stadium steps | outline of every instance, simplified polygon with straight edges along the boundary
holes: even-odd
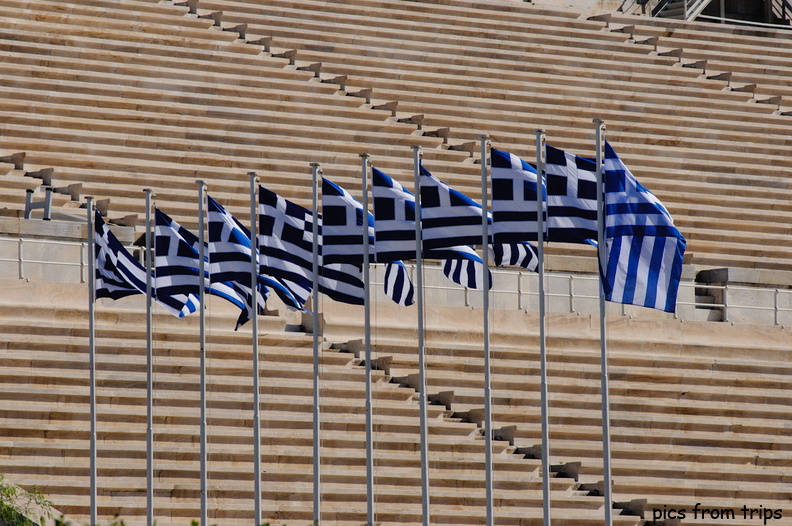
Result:
[[[512,141],[521,142],[524,126],[515,127],[512,138],[496,127],[502,123],[490,123],[492,111],[497,108],[506,113],[519,108],[520,97],[531,102],[531,112],[536,113],[538,96],[532,93],[524,96],[525,74],[518,87],[508,90],[509,81],[507,75],[520,75],[504,65],[498,66],[497,57],[508,57],[511,50],[498,48],[504,42],[493,39],[477,41],[464,26],[465,21],[450,18],[443,29],[418,35],[406,49],[392,45],[408,30],[414,32],[409,17],[404,21],[395,21],[390,17],[380,16],[374,26],[370,24],[361,27],[364,36],[348,37],[349,32],[329,30],[327,22],[320,28],[322,21],[331,20],[352,26],[367,17],[350,5],[338,6],[316,1],[304,10],[297,6],[274,6],[259,12],[246,2],[218,0],[209,4],[214,8],[222,8],[227,18],[245,20],[252,29],[256,29],[256,19],[260,17],[260,29],[265,29],[284,45],[298,49],[298,56],[307,61],[322,61],[323,71],[348,76],[347,85],[354,85],[355,77],[366,80],[361,86],[372,86],[374,93],[383,98],[397,100],[402,111],[425,114],[424,122],[453,130],[452,135],[464,134],[466,138],[475,138],[481,131],[480,126],[470,128],[471,115],[478,123],[487,122],[493,137],[508,144]],[[657,113],[651,120],[663,118],[674,124],[674,130],[663,136],[663,130],[654,126],[651,132],[657,145],[680,144],[679,134],[700,135],[696,147],[680,155],[689,167],[709,171],[718,170],[725,150],[733,142],[732,152],[744,148],[744,135],[736,134],[724,141],[725,137],[712,138],[712,133],[699,129],[700,123],[712,118],[724,120],[720,133],[730,127],[729,120],[739,119],[743,123],[751,122],[747,114],[755,114],[755,126],[764,127],[775,109],[769,105],[746,104],[753,97],[749,94],[723,91],[719,82],[701,77],[700,73],[687,68],[669,68],[678,59],[655,56],[653,75],[662,70],[666,78],[643,91],[637,83],[642,76],[650,83],[652,79],[638,68],[628,81],[635,90],[625,99],[624,91],[616,88],[609,100],[618,100],[622,107],[632,101],[642,114]],[[548,97],[547,113],[572,112],[578,110],[565,102],[570,98],[584,102],[591,92],[602,117],[603,103],[607,114],[607,103],[602,100],[609,90],[601,85],[596,91],[560,86],[562,74],[560,69],[553,74],[554,90],[559,98]],[[674,107],[686,106],[685,90],[678,81],[701,85],[698,94],[689,99],[690,108],[684,108],[688,112],[696,108],[711,108],[706,113],[669,115],[668,94],[661,98],[663,89],[674,89]],[[646,134],[627,134],[629,110],[624,112],[624,121],[610,113],[606,117],[610,129],[622,134],[626,141],[636,141],[631,149],[645,151]],[[661,189],[658,193],[683,225],[688,206],[675,201],[678,192],[665,192]],[[706,244],[701,242],[704,257],[699,263],[710,266],[713,260],[725,258],[728,250],[713,251],[715,243]],[[433,24],[444,15],[426,14],[441,9],[432,4],[420,3],[411,7]],[[627,163],[637,171],[656,172],[661,161],[655,156],[645,162]],[[738,248],[741,263],[734,264],[752,266],[762,256]],[[465,85],[455,86],[453,76],[443,75],[443,68],[451,72],[456,68],[464,72]],[[477,88],[474,94],[489,94],[486,105],[477,111],[475,104],[484,104],[471,96],[470,82]],[[471,79],[469,71],[477,71],[474,65],[486,63],[476,57],[486,57],[487,61],[481,75]],[[452,109],[444,106],[444,101],[451,95],[465,103]],[[369,33],[377,37],[362,52],[358,43]],[[588,80],[581,73],[569,76],[569,83],[585,84]],[[767,256],[767,265],[778,269],[783,257]],[[691,236],[691,251],[697,253],[702,235]],[[497,81],[485,73],[486,66],[498,69]],[[431,59],[436,52],[459,58],[450,60]],[[574,54],[575,40],[567,35],[569,53]],[[430,90],[439,83],[443,86],[442,93],[431,95]],[[538,86],[546,86],[546,74],[533,81]],[[388,11],[380,2],[371,13]],[[773,150],[782,164],[783,147]],[[493,106],[493,101],[502,97],[510,102]],[[287,20],[300,20],[298,28],[291,28]],[[449,111],[455,111],[459,116],[449,121]],[[716,109],[713,100],[724,101],[724,105]],[[576,72],[567,61],[562,68]],[[655,179],[642,179],[650,188]],[[679,118],[692,120],[682,127]],[[725,163],[742,162],[736,156]],[[392,50],[394,61],[387,62]],[[764,148],[763,155],[774,155]],[[598,22],[590,22],[595,27],[602,27]],[[719,207],[725,214],[727,206]],[[369,51],[374,45],[379,51]],[[286,13],[278,10],[292,9]],[[514,23],[514,15],[508,15]],[[734,100],[727,104],[724,99]],[[623,65],[618,71],[627,69]],[[767,147],[763,141],[761,148]]]
[[[84,310],[63,307],[42,311],[33,302],[20,309],[6,299],[0,311],[2,341],[0,387],[6,400],[25,400],[24,408],[13,403],[0,412],[1,425],[12,430],[0,443],[0,458],[6,459],[9,476],[42,488],[53,500],[66,503],[62,511],[78,517],[85,514],[88,498],[84,478],[87,468],[86,320]],[[140,311],[101,304],[97,310],[98,415],[100,499],[100,516],[142,517],[146,501],[141,483],[145,468],[145,369],[142,339],[143,316]],[[262,432],[267,480],[281,488],[264,495],[267,514],[297,519],[310,512],[311,434],[311,336],[297,333],[269,333],[262,336]],[[197,516],[198,394],[195,380],[197,360],[194,320],[158,315],[155,319],[155,419],[158,521],[176,523]],[[224,512],[212,514],[220,522],[234,524],[250,519],[252,502],[249,490],[250,437],[249,336],[229,330],[234,317],[221,311],[208,329],[208,401],[210,501]],[[366,511],[359,497],[362,490],[364,427],[362,372],[351,354],[329,349],[323,351],[323,446],[327,471],[332,473],[326,489],[328,516],[362,517]],[[416,483],[420,462],[416,444],[418,409],[414,391],[384,383],[383,373],[375,373],[374,404],[378,471],[388,474],[377,484],[380,515],[416,520],[421,496]],[[445,407],[430,406],[432,477],[439,481],[433,499],[438,521],[465,524],[459,509],[474,521],[482,519],[483,438],[475,425],[446,417]],[[499,509],[507,523],[525,515],[526,508],[541,510],[541,485],[534,463],[509,454],[495,454],[495,466],[502,479],[498,487]],[[600,504],[579,499],[570,480],[553,480],[560,520],[580,525]],[[264,318],[263,326],[283,330],[283,321]],[[498,453],[512,449],[506,442],[495,441]]]
[[[195,206],[188,187],[196,176],[212,181],[219,177],[225,180],[223,192],[228,191],[227,201],[233,211],[246,208],[241,173],[252,169],[269,179],[262,171],[280,172],[276,179],[307,178],[307,169],[300,164],[307,162],[306,148],[313,150],[325,140],[321,134],[312,142],[308,137],[300,146],[301,139],[288,130],[288,119],[281,117],[282,126],[273,128],[274,134],[259,135],[255,130],[256,114],[252,115],[248,131],[237,130],[232,119],[236,108],[267,104],[273,108],[259,117],[266,120],[273,112],[285,115],[298,114],[307,128],[294,130],[306,134],[314,124],[307,117],[308,111],[293,112],[289,107],[299,100],[304,108],[328,115],[321,128],[341,129],[355,124],[351,122],[336,122],[330,115],[337,115],[339,104],[345,107],[343,121],[348,113],[354,112],[356,122],[368,121],[365,127],[354,133],[337,134],[340,142],[366,140],[368,145],[347,147],[331,141],[327,147],[348,152],[318,161],[333,163],[326,167],[328,176],[332,170],[335,181],[354,190],[359,187],[357,168],[357,153],[364,149],[374,151],[376,165],[386,170],[397,169],[395,176],[409,167],[409,155],[392,157],[392,144],[403,144],[408,155],[406,143],[426,141],[426,163],[437,161],[432,169],[442,179],[444,170],[459,173],[444,178],[466,190],[473,187],[477,176],[475,166],[460,163],[466,156],[464,152],[448,152],[437,149],[442,139],[416,136],[415,125],[401,124],[386,111],[371,111],[371,104],[361,104],[361,99],[339,96],[338,86],[320,82],[311,71],[295,71],[288,59],[278,59],[261,52],[260,46],[241,43],[231,32],[223,32],[210,29],[212,22],[184,16],[185,8],[162,5],[154,9],[144,8],[146,22],[142,25],[130,13],[135,10],[128,4],[116,15],[112,5],[100,2],[75,11],[73,18],[75,25],[65,24],[61,15],[32,20],[35,10],[54,9],[54,3],[35,4],[3,0],[26,9],[15,27],[24,38],[8,44],[26,52],[13,59],[25,63],[14,82],[20,85],[30,82],[47,83],[42,79],[32,79],[28,70],[34,67],[31,59],[39,52],[47,65],[39,68],[39,77],[55,75],[51,66],[69,67],[48,49],[54,47],[73,56],[83,53],[81,76],[91,75],[93,88],[86,82],[67,87],[75,81],[73,77],[62,76],[56,81],[63,86],[56,89],[77,92],[84,90],[101,90],[104,106],[115,104],[119,106],[99,124],[92,120],[78,117],[63,107],[47,106],[40,111],[50,112],[47,117],[28,118],[31,128],[18,130],[23,136],[16,142],[9,142],[8,147],[29,145],[31,131],[54,113],[64,112],[72,116],[56,121],[72,128],[70,133],[56,133],[62,140],[41,142],[39,152],[32,152],[39,161],[50,160],[52,165],[63,166],[65,176],[79,180],[81,167],[95,169],[98,159],[104,170],[97,170],[97,185],[87,185],[84,190],[99,196],[114,195],[114,210],[130,214],[141,213],[141,200],[121,195],[125,192],[106,186],[107,170],[135,174],[140,182],[148,180],[156,191],[160,187],[160,195],[173,195],[172,216],[189,227],[194,224],[194,214],[189,211]],[[676,95],[687,94],[678,98],[677,103],[703,107],[721,104],[721,113],[724,117],[731,116],[724,108],[734,108],[734,119],[738,119],[746,126],[752,126],[769,138],[750,150],[776,164],[782,164],[785,153],[780,143],[766,132],[778,127],[768,123],[767,112],[774,110],[768,105],[751,105],[748,109],[742,101],[746,94],[720,93],[712,98],[712,88],[717,82],[700,79],[697,72],[683,68],[670,68],[671,58],[648,56],[638,59],[642,53],[634,46],[619,42],[625,37],[601,32],[602,22],[574,20],[570,13],[559,10],[536,10],[530,6],[516,11],[495,6],[483,11],[481,6],[467,4],[465,9],[488,14],[488,24],[501,30],[505,20],[512,22],[515,28],[524,26],[533,30],[524,32],[528,41],[520,44],[526,46],[533,37],[563,58],[566,49],[572,54],[562,67],[551,74],[558,95],[544,104],[537,98],[525,97],[523,87],[532,85],[524,73],[509,70],[507,58],[515,56],[520,50],[515,44],[493,38],[478,39],[470,33],[481,24],[473,24],[465,17],[449,14],[465,5],[441,6],[424,3],[409,6],[411,17],[425,19],[438,26],[430,53],[436,48],[458,54],[465,53],[470,55],[456,65],[450,63],[443,65],[467,71],[472,64],[484,65],[483,58],[490,58],[483,70],[497,71],[498,80],[482,79],[476,90],[494,97],[525,98],[526,111],[544,111],[548,123],[557,122],[564,130],[553,143],[566,148],[589,149],[588,131],[576,130],[580,121],[580,108],[568,105],[569,99],[585,101],[590,93],[600,93],[587,104],[599,107],[605,102],[602,98],[632,100],[636,108],[626,107],[615,114],[615,121],[608,117],[611,133],[622,133],[631,150],[644,152],[647,132],[656,135],[656,146],[681,143],[675,137],[690,130],[692,136],[698,135],[699,146],[684,152],[685,165],[674,159],[659,159],[651,154],[635,163],[631,157],[628,163],[647,186],[652,187],[655,180],[662,181],[665,177],[643,178],[641,172],[655,173],[658,168],[680,172],[681,177],[699,179],[700,174],[715,171],[732,172],[734,162],[741,163],[746,156],[736,156],[722,160],[723,156],[713,152],[722,152],[725,144],[734,150],[743,138],[737,135],[727,136],[730,125],[720,123],[717,132],[709,121],[713,112],[700,112],[684,120],[680,115],[663,115],[669,112],[668,102],[653,93],[652,85],[672,85]],[[435,110],[428,102],[410,103],[403,86],[415,84],[415,90],[425,91],[444,76],[426,72],[423,76],[423,84],[402,72],[402,78],[392,82],[393,93],[377,88],[373,92],[374,98],[399,101],[398,111],[400,115],[425,114],[423,126],[451,127],[453,141],[462,133],[472,138],[481,132],[481,126],[470,127],[471,116],[488,126],[495,139],[521,151],[524,147],[520,135],[524,128],[524,124],[492,122],[491,113],[496,106],[488,105],[478,111],[466,101],[464,111],[458,113],[457,122],[431,121],[444,117],[433,114],[448,111],[441,105]],[[636,66],[612,68],[616,76],[622,70],[634,73],[621,79],[636,90],[630,95],[610,78],[610,85],[590,77],[586,70],[570,68],[570,64],[585,57],[587,65],[592,63],[592,56],[605,51],[624,54],[624,61],[636,61]],[[695,263],[709,265],[720,259],[736,266],[761,266],[763,262],[762,250],[718,250],[718,240],[706,245],[704,236],[697,232],[691,238],[690,252],[696,253],[700,243],[703,258]],[[140,71],[151,67],[124,65],[128,61],[123,53],[126,48],[137,51],[141,58],[160,65],[162,71],[172,71],[174,76],[188,79],[188,87],[170,88],[167,99],[163,99],[162,91],[132,80],[129,75],[153,75]],[[163,148],[163,155],[155,159],[141,148],[115,147],[82,149],[75,144],[84,126],[101,126],[106,130],[118,129],[122,133],[114,138],[117,143]],[[159,142],[148,135],[142,137],[123,133],[124,126],[128,126],[122,114],[140,103],[139,99],[143,94],[136,84],[149,90],[145,95],[154,104],[148,113],[142,112],[138,118],[155,124],[147,134],[166,134]],[[200,78],[208,78],[204,71],[219,70],[223,82],[243,83],[253,91],[263,89],[284,101],[279,108],[260,98],[239,97],[239,88],[222,90],[216,83],[210,87],[200,82]],[[380,18],[382,26],[366,24],[366,31],[380,31],[376,45],[385,50],[401,37],[406,26],[414,22]],[[644,129],[628,132],[627,120],[632,121],[636,110],[645,115],[653,106],[657,107],[651,120],[665,119],[669,128],[665,130],[647,123]],[[420,51],[430,44],[421,34],[403,53],[410,53],[417,59],[414,64],[435,70],[426,61],[435,55]],[[685,226],[685,215],[690,207],[674,198],[680,192],[661,189],[657,193],[663,200],[668,202],[673,214],[680,217],[680,224]],[[180,191],[168,193],[160,185],[161,174],[169,171],[189,174]],[[308,10],[278,4],[274,9],[294,9],[294,13],[305,13],[304,24],[320,24],[322,10],[329,8],[326,4],[316,3]],[[230,118],[220,124],[213,114],[205,114],[199,122],[193,122],[182,112],[198,110],[203,104],[211,108],[226,107],[223,111]],[[354,5],[336,6],[332,9],[340,9],[346,24],[351,26],[367,19],[368,12]],[[180,97],[191,96],[173,119],[156,119],[153,113],[174,102],[173,97],[178,93]],[[234,13],[254,18],[255,7],[246,2],[229,2],[223,20],[235,22]],[[268,6],[268,15],[260,15],[268,31],[289,31],[282,14],[273,13]],[[562,25],[568,33],[564,38],[570,43],[565,47],[551,47],[554,31],[545,29],[551,21]],[[287,196],[304,203],[308,197],[307,190],[291,185],[274,188]],[[338,51],[353,52],[356,41],[347,39],[344,45],[342,32],[335,35],[327,30],[317,33],[320,39],[341,38]],[[735,170],[750,177],[766,177],[767,167],[744,163]],[[304,53],[324,53],[323,48],[308,50],[303,46],[291,46],[297,49],[298,64],[312,62],[315,57]],[[271,74],[251,81],[247,70],[258,62],[265,63]],[[91,27],[110,16],[114,23],[90,35],[75,28],[82,24]],[[277,156],[263,156],[250,145],[282,145]],[[467,100],[461,89],[445,82],[445,98]],[[367,4],[368,11],[385,13],[397,6],[406,9],[401,3],[381,3],[374,6]],[[329,80],[339,72],[330,69],[333,61],[324,61],[320,74],[321,80]],[[189,25],[178,36],[172,37],[173,15]],[[537,90],[546,85],[549,69],[532,78]],[[777,256],[768,255],[766,260],[769,267],[778,268],[786,254]],[[130,98],[119,99],[115,85],[120,82],[127,85]],[[703,213],[696,221],[712,231],[717,231],[711,219],[707,224]],[[153,43],[146,43],[139,33],[144,25],[144,31],[156,36]],[[288,96],[273,84],[277,78],[290,87]],[[347,78],[355,65],[349,59],[341,65]],[[194,127],[197,134],[187,135],[179,132],[178,126]],[[212,155],[194,155],[196,146],[216,152]],[[58,29],[55,36],[40,31],[39,21],[47,28]],[[167,60],[168,49],[184,47],[180,54],[173,52],[174,60]],[[542,23],[527,17],[528,13],[548,18]],[[111,74],[101,66],[106,62],[116,63]],[[552,115],[563,111],[569,115],[562,120]],[[388,128],[401,130],[396,141]],[[382,136],[371,130],[372,125],[382,127]],[[498,88],[497,83],[513,86],[509,91]],[[313,108],[307,105],[309,92],[314,99]],[[160,77],[156,83],[167,87],[167,80]],[[758,243],[745,234],[744,241],[750,244]],[[319,156],[310,156],[312,161],[324,156],[327,152],[318,152]],[[751,125],[747,111],[754,115],[755,124]],[[217,147],[220,133],[225,146]],[[229,162],[224,155],[234,155],[236,160]],[[204,9],[214,9],[213,5],[203,2]],[[173,143],[186,143],[192,146],[172,146]],[[741,177],[731,177],[741,184],[745,180]],[[76,44],[64,50],[66,41]],[[720,206],[721,214],[732,207]],[[370,72],[363,72],[366,79],[373,78]],[[354,79],[346,81],[347,86],[354,86]],[[653,74],[661,74],[651,85]],[[476,46],[459,44],[476,41]],[[62,104],[69,104],[65,92]],[[760,244],[763,248],[769,246],[769,240]],[[85,98],[97,95],[87,91]],[[179,46],[180,42],[190,42],[188,46]],[[470,75],[465,75],[466,83],[471,82]],[[100,68],[92,73],[85,68]],[[24,94],[32,90],[15,90]],[[272,43],[279,44],[277,35]],[[684,86],[699,86],[692,90]],[[245,141],[253,142],[246,148]],[[22,95],[30,99],[35,95]],[[181,162],[172,163],[174,157]],[[290,30],[293,39],[298,37]],[[86,100],[84,104],[96,105]],[[565,68],[570,75],[563,75]],[[39,89],[47,89],[44,83]],[[297,148],[288,148],[289,143]]]
[[[763,335],[763,342],[746,343],[736,328],[711,340],[703,334],[676,347],[668,338],[655,339],[647,333],[640,341],[625,337],[619,328],[610,340],[611,414],[615,501],[645,497],[653,507],[690,507],[705,500],[723,508],[738,509],[745,502],[767,499],[766,507],[785,509],[786,466],[792,461],[784,428],[790,408],[785,397],[789,375],[781,333]],[[599,384],[599,343],[595,335],[582,336],[585,320],[559,322],[561,317],[550,318],[548,344],[552,461],[583,463],[579,474],[584,488],[602,478]],[[492,339],[494,429],[514,442],[517,452],[537,459],[541,452],[538,391],[538,354],[535,328],[522,332],[523,325],[504,315]],[[427,335],[427,381],[430,391],[453,391],[450,408],[471,411],[473,422],[481,418],[482,356],[475,335],[440,329],[442,322],[436,319]],[[385,359],[387,374],[411,373],[416,367],[411,329],[404,326],[401,339],[393,319],[387,332],[378,324],[374,356]],[[475,311],[466,316],[458,310],[440,317],[454,317],[461,326],[471,326]],[[359,340],[348,343],[350,351],[361,352]],[[723,479],[741,490],[724,491]],[[746,347],[752,349],[753,361],[745,360]],[[506,343],[519,333],[519,345]],[[634,323],[620,320],[612,329]],[[679,322],[657,322],[662,327]],[[634,470],[640,464],[640,475]]]

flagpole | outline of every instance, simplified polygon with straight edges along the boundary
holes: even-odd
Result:
[[[147,497],[147,526],[153,526],[154,520],[154,510],[153,506],[154,492],[154,464],[153,441],[153,354],[152,331],[152,300],[154,289],[152,285],[153,259],[153,243],[151,211],[153,190],[144,188],[146,203],[146,234],[145,238],[146,250],[146,333],[147,365],[147,432],[146,436],[147,460],[147,473],[146,477]]]
[[[598,226],[598,268],[600,277],[599,296],[600,329],[601,353],[601,385],[602,407],[603,459],[605,526],[612,526],[612,492],[611,449],[608,364],[607,360],[606,307],[602,273],[606,260],[605,234],[604,185],[602,150],[602,137],[605,127],[604,120],[594,118],[596,147]]]
[[[489,260],[489,227],[487,215],[488,202],[487,185],[488,172],[487,167],[487,156],[488,136],[481,134],[481,182],[482,204],[482,233],[483,289],[482,293],[483,321],[484,389],[484,421],[485,445],[485,480],[486,522],[487,526],[493,526],[494,521],[493,512],[493,477],[492,454],[492,428],[490,342],[489,319],[489,300],[490,278],[488,270]]]
[[[546,337],[545,331],[546,323],[544,256],[544,185],[543,185],[545,133],[543,129],[535,129],[536,139],[537,197],[537,227],[538,237],[537,241],[538,263],[537,269],[538,275],[539,321],[540,369],[541,424],[542,446],[543,513],[545,526],[549,526],[551,522],[550,463],[549,428],[549,410],[547,378]]]
[[[313,344],[313,477],[313,521],[315,526],[319,525],[321,521],[321,476],[320,467],[321,463],[320,454],[320,401],[319,368],[319,284],[318,201],[318,175],[323,172],[319,163],[310,163],[312,170],[312,198],[313,212],[312,235],[313,239],[312,248],[312,259],[313,281],[312,300],[313,314],[312,318]]]
[[[204,181],[200,180],[197,183],[199,194],[199,244],[199,313],[200,327],[199,332],[200,372],[200,526],[207,526],[207,450],[206,383],[206,369],[205,306],[205,217],[206,186]]]
[[[257,241],[257,231],[258,221],[256,188],[259,183],[259,178],[255,172],[249,172],[250,184],[250,205],[251,223],[250,232],[251,254],[251,304],[252,308],[251,319],[253,360],[252,364],[253,372],[253,428],[254,480],[254,526],[259,526],[261,519],[261,471],[260,432],[260,392],[258,330],[258,262],[254,254]]]
[[[420,167],[422,154],[420,146],[413,146],[415,215],[416,263],[416,272],[417,294],[416,298],[418,321],[419,406],[420,426],[421,476],[423,526],[429,526],[430,520],[429,495],[428,452],[427,407],[427,400],[425,370],[424,312],[422,253],[421,210],[420,187]]]
[[[366,476],[367,498],[367,526],[374,526],[374,479],[373,456],[373,411],[372,402],[371,363],[370,299],[370,253],[368,219],[368,176],[370,157],[369,153],[362,153],[361,158],[362,193],[363,221],[363,273],[364,295],[364,336],[366,375],[365,381],[366,411]]]
[[[96,463],[97,443],[96,393],[95,346],[95,317],[94,304],[96,295],[95,272],[96,255],[95,250],[95,242],[94,205],[92,196],[86,196],[87,220],[87,247],[89,299],[88,305],[89,323],[89,396],[90,428],[89,462],[90,494],[90,521],[92,525],[97,523],[97,470]]]

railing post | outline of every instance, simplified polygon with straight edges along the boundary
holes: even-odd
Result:
[[[779,325],[779,290],[777,287],[774,291],[774,325],[777,326]]]
[[[574,306],[573,282],[574,276],[575,275],[571,274],[570,273],[568,282],[569,286],[569,303],[570,313],[575,313]]]
[[[469,289],[465,285],[464,290],[464,306],[466,307],[470,307],[468,295]]]
[[[523,310],[522,297],[522,278],[523,274],[522,272],[518,272],[517,281],[518,310]]]
[[[728,301],[728,283],[724,285],[723,292],[723,305],[722,316],[724,322],[729,322]]]
[[[87,246],[82,242],[80,242],[80,283],[86,283],[85,269]]]
[[[18,267],[19,279],[24,279],[23,264],[23,239],[19,237],[18,242]]]

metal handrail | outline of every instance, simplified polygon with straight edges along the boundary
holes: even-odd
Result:
[[[86,242],[52,240],[17,237],[0,237],[0,242],[13,243],[17,245],[16,257],[0,257],[0,263],[15,263],[18,268],[18,279],[26,279],[25,265],[34,265],[68,267],[80,268],[80,283],[86,283],[87,261],[87,246]],[[792,295],[792,290],[766,287],[755,287],[736,285],[718,285],[690,282],[682,282],[679,287],[722,292],[722,303],[706,303],[678,301],[677,305],[694,307],[723,309],[723,321],[730,321],[730,311],[735,309],[754,311],[774,312],[774,324],[779,326],[779,314],[792,312],[791,307],[781,307],[779,299],[782,294]],[[598,281],[597,274],[579,274],[564,272],[548,272],[547,277],[557,280],[565,279],[569,282],[565,292],[546,292],[546,298],[567,298],[569,302],[569,313],[577,312],[575,302],[582,300],[596,300],[599,296],[579,293],[575,291],[574,283],[581,281]],[[28,244],[34,244],[79,247],[79,261],[52,261],[26,258],[24,248]],[[517,270],[495,268],[490,269],[494,276],[501,275],[517,275],[517,289],[491,289],[492,294],[517,295],[517,310],[527,311],[524,299],[538,296],[538,291],[526,290],[522,283],[526,276],[537,276],[535,274]],[[729,301],[729,292],[758,292],[767,293],[773,291],[773,306],[755,304],[749,305],[736,304]],[[470,295],[479,292],[453,284],[449,280],[448,284],[426,285],[425,289],[436,290],[463,291],[465,306],[470,306]],[[440,266],[428,266],[427,270],[440,271]],[[412,277],[416,266],[407,263]],[[626,306],[622,305],[622,315],[626,315]],[[383,285],[380,281],[372,280],[372,284]]]

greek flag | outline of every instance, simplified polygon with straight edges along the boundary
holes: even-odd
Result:
[[[411,281],[407,270],[403,262],[402,261],[390,262],[385,264],[385,271],[384,288],[385,294],[398,304],[404,306],[408,306],[414,304],[414,287]]]
[[[378,261],[391,261],[395,258],[404,259],[415,259],[415,202],[413,194],[381,171],[373,168],[373,183],[375,227],[375,246]],[[483,262],[473,249],[468,246],[463,245],[427,250],[425,245],[424,258],[444,259],[442,265],[445,276],[458,284],[472,288],[483,289]],[[481,243],[481,215],[479,206],[478,225],[479,236],[474,243]]]
[[[252,305],[252,300],[250,294],[251,259],[252,255],[249,230],[242,225],[215,200],[207,195],[208,227],[209,238],[208,243],[209,273],[213,290],[219,284],[232,284],[238,290],[248,295],[246,299],[246,305]],[[271,287],[278,295],[287,307],[301,308],[301,306],[287,288],[277,280],[260,274],[257,279],[261,294],[266,294],[266,286]],[[263,307],[264,303],[259,295],[259,304]],[[249,309],[244,309],[242,314],[246,313]],[[260,257],[257,250],[256,257]]]
[[[539,263],[537,248],[529,243],[522,242],[520,243],[497,243],[490,246],[490,251],[494,264],[499,267],[510,266],[516,266],[524,268],[531,271],[536,271]]]
[[[197,297],[199,293],[199,238],[161,211],[155,208],[155,286],[158,295],[167,294],[188,294]],[[211,283],[209,276],[209,247],[205,242],[204,257],[207,263],[205,271],[205,292],[222,298],[230,302],[243,311],[237,321],[237,329],[249,320],[252,307],[249,283],[244,286],[233,281]],[[258,283],[258,300],[259,314],[263,314],[268,292],[262,283]],[[246,274],[249,281],[250,273]]]
[[[281,197],[263,187],[259,187],[259,221],[260,225],[259,244],[261,248],[263,272],[278,279],[288,287],[299,301],[304,304],[311,292],[313,284],[313,213],[306,209]],[[318,221],[320,268],[320,292],[339,302],[354,304],[363,304],[363,292],[362,272],[359,263],[336,263],[322,264],[322,217],[318,216]]]
[[[127,251],[105,223],[97,210],[94,215],[94,248],[96,261],[95,272],[95,286],[96,298],[110,298],[115,300],[136,294],[146,294],[146,269]]]
[[[355,199],[344,189],[323,177],[322,182],[322,255],[324,264],[337,263],[344,263],[363,264],[363,205]],[[370,213],[366,213],[368,222],[368,234],[369,244],[373,249],[374,239],[374,218]],[[375,251],[371,250],[371,260],[374,260]]]
[[[413,194],[380,170],[372,167],[372,190],[374,206],[375,253],[378,262],[388,262],[415,258],[415,200]]]
[[[588,243],[597,239],[597,192],[596,161],[573,155],[547,145],[546,150],[547,233],[547,240],[553,242]]]
[[[491,153],[492,229],[495,243],[507,243],[538,240],[537,172],[533,166],[513,154],[492,148]],[[546,210],[544,218],[545,233],[547,230]],[[545,195],[542,200],[546,202]]]
[[[415,200],[413,194],[391,178],[376,168],[372,168],[372,191],[374,198],[374,211],[375,247],[377,262],[384,262],[415,259]],[[454,259],[460,257],[458,250],[465,251],[467,247],[461,246],[455,246],[448,248],[437,248],[430,251],[424,243],[424,257],[436,259]],[[481,216],[479,211],[478,238],[470,244],[481,243]]]
[[[653,194],[639,183],[619,158],[611,146],[606,141],[604,163],[606,260],[603,271],[603,287],[608,301],[654,308],[669,312],[675,311],[686,241],[674,225],[673,220],[667,210]]]
[[[323,177],[322,188],[322,255],[324,266],[340,263],[362,264],[363,205],[344,189]],[[385,293],[396,303],[405,306],[413,304],[414,289],[402,261],[385,262]],[[368,220],[368,238],[372,249],[370,254],[372,262],[377,258],[373,249],[375,235],[373,214],[367,212]]]
[[[421,222],[423,245],[424,250],[428,250],[463,245],[472,245],[481,244],[482,238],[482,206],[462,193],[451,188],[446,184],[434,177],[425,167],[420,166]]]
[[[110,298],[115,300],[136,294],[146,294],[147,288],[146,279],[147,271],[123,246],[107,226],[98,211],[94,214],[94,224],[95,232],[94,236],[96,265],[95,270],[95,292],[96,298]],[[155,301],[173,315],[179,317],[183,317],[198,309],[198,298],[188,294],[162,294],[158,296],[152,291]]]

